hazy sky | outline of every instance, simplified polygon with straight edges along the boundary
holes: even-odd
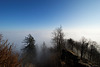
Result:
[[[61,24],[63,28],[65,33],[66,33],[66,36],[78,39],[83,36],[86,36],[87,38],[91,38],[91,39],[99,42],[100,38],[100,19],[100,0],[0,0],[0,32],[7,38],[16,41],[19,39],[25,39],[20,37],[25,37],[29,33],[33,33],[34,36],[38,36],[42,37],[38,39],[43,40],[42,38],[46,39],[47,38],[49,39],[51,36],[51,30],[52,32],[55,28],[60,26]],[[28,33],[25,33],[26,32]],[[46,33],[43,33],[44,32]],[[47,35],[49,36],[46,36]],[[10,37],[11,36],[13,37]]]

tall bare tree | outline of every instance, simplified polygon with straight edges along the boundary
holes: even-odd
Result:
[[[61,52],[61,50],[64,46],[64,34],[62,30],[62,27],[58,27],[60,28],[55,29],[53,33],[53,39],[52,39],[55,49],[56,47],[57,52]]]
[[[84,36],[81,41],[81,50],[80,48],[81,55],[81,59],[82,59],[86,49],[88,47],[87,40]]]

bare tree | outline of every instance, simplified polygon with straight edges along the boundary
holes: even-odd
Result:
[[[54,57],[54,60],[53,60],[55,63],[56,67],[58,67],[62,64],[59,63],[61,63],[60,59],[61,60],[62,49],[65,48],[65,43],[64,34],[62,30],[62,27],[59,27],[53,31],[53,35],[52,42],[54,46],[54,51],[56,52],[53,53],[52,60]]]
[[[96,46],[95,48],[96,42],[94,41],[92,41],[90,47],[90,54],[89,52],[90,56],[89,57],[91,61],[93,58],[93,56],[94,58],[97,51]]]
[[[62,30],[62,27],[60,27],[56,29],[53,33],[53,39],[52,39],[55,49],[56,47],[57,52],[61,52],[61,49],[65,46],[64,43],[64,34]]]
[[[87,41],[88,40],[83,37],[81,41],[81,50],[80,48],[81,54],[81,59],[82,59],[85,51],[88,46],[87,42],[86,44]]]

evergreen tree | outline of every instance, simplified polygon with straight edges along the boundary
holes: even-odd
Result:
[[[26,63],[34,63],[35,62],[36,54],[35,39],[34,41],[34,39],[31,35],[30,33],[27,38],[26,36],[25,39],[23,43],[25,43],[26,46],[22,49],[23,51],[22,55],[24,58],[23,62]]]

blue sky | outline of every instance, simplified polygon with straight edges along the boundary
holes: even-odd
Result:
[[[6,31],[13,30],[36,30],[47,29],[51,29],[57,27],[61,25],[65,28],[82,28],[80,27],[85,28],[98,28],[100,24],[100,1],[98,0],[0,0],[0,30],[8,30]]]
[[[10,42],[14,42],[16,44],[22,44],[22,41],[26,35],[27,36],[30,33],[34,36],[37,41],[37,42],[41,42],[41,43],[46,40],[46,41],[50,42],[51,33],[53,30],[61,25],[62,25],[64,31],[67,36],[66,37],[66,38],[70,38],[70,37],[76,40],[79,40],[82,36],[86,36],[84,37],[89,38],[98,42],[99,44],[100,36],[100,16],[100,0],[0,0],[0,33],[4,35],[7,40],[8,38]]]

